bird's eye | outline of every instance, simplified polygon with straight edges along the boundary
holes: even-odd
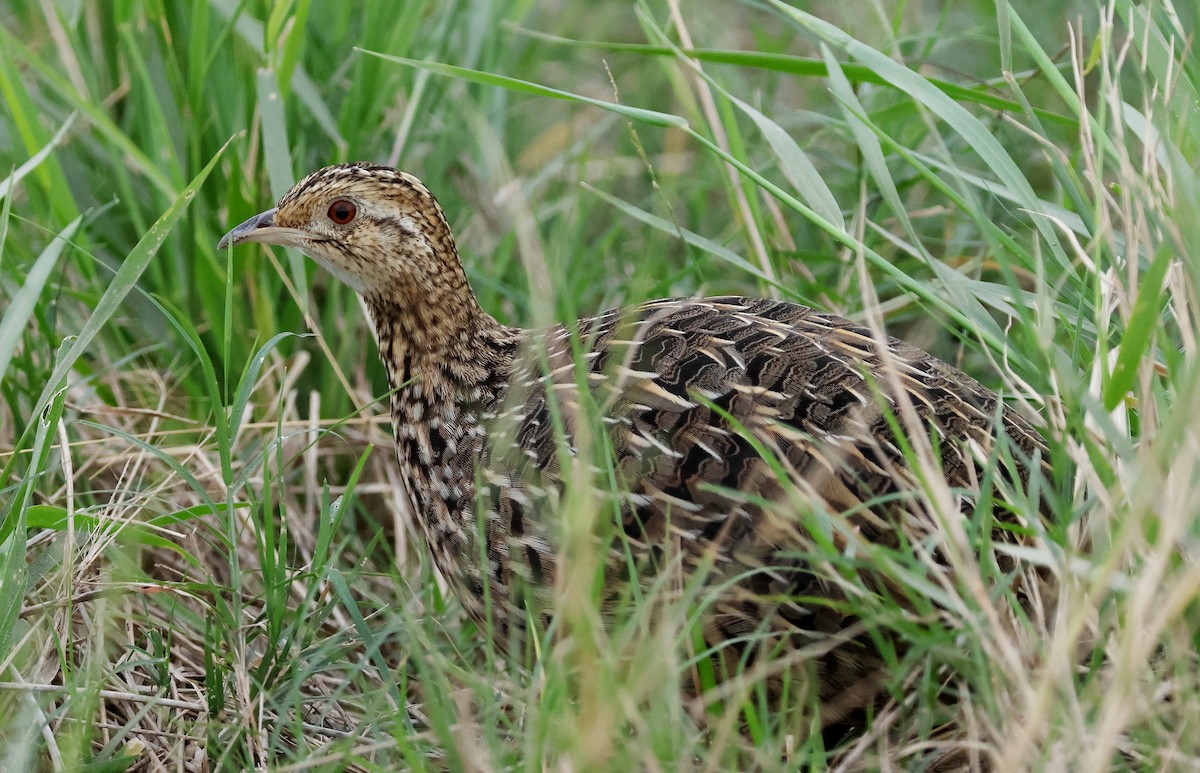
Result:
[[[340,199],[333,202],[330,206],[327,215],[336,224],[341,225],[345,225],[351,222],[357,216],[357,209],[355,204],[348,200]]]

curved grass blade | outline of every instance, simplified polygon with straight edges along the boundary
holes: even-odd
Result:
[[[1148,270],[1142,274],[1134,306],[1121,341],[1111,375],[1103,391],[1104,408],[1108,411],[1114,410],[1132,388],[1139,373],[1139,369],[1156,333],[1161,327],[1160,316],[1164,301],[1160,292],[1168,270],[1175,261],[1176,255],[1170,248],[1163,248],[1158,251]]]
[[[80,215],[55,236],[34,262],[23,282],[10,299],[8,307],[0,318],[0,381],[4,377],[21,337],[22,332],[35,309],[37,300],[50,277],[64,249],[80,225],[84,216]]]
[[[639,122],[657,126],[685,128],[689,123],[680,116],[600,100],[514,78],[447,64],[417,60],[382,53],[360,48],[355,48],[363,53],[407,66],[428,70],[432,72],[483,85],[499,87],[518,92],[596,106]]]
[[[72,112],[52,138],[37,152],[5,179],[0,182],[0,199],[6,198],[17,183],[40,165],[59,144],[73,125],[77,114]]]
[[[829,74],[822,59],[769,52],[703,48],[680,48],[679,53],[703,62],[739,66],[805,76],[824,77]],[[677,53],[672,47],[647,44],[576,40],[517,26],[515,32],[540,41],[580,48],[653,56],[671,56]],[[1001,97],[978,88],[974,88],[930,76],[928,81],[956,101],[968,102],[999,111],[1020,112],[1023,108],[1021,103]],[[855,83],[868,83],[887,86],[892,85],[868,67],[850,62],[844,62],[839,64],[848,79]],[[1041,119],[1070,128],[1077,127],[1078,120],[1043,108],[1033,110]]]
[[[257,384],[258,376],[267,355],[283,340],[298,335],[290,332],[282,332],[274,336],[256,352],[246,365],[239,382],[237,392],[228,412],[226,436],[231,443],[235,439],[252,392]]]
[[[821,216],[834,228],[845,231],[846,227],[841,208],[829,187],[799,144],[778,124],[746,102],[738,98],[711,76],[698,67],[694,67],[694,72],[751,119],[775,153],[782,173],[795,190],[817,214]],[[644,16],[647,28],[681,58],[687,59],[682,50],[671,46],[670,41],[662,31],[650,21],[643,5],[639,7],[639,16]]]

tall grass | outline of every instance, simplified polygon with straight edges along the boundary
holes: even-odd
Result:
[[[0,9],[0,472],[0,768],[537,769],[924,768],[948,759],[1001,770],[1168,770],[1200,766],[1200,629],[1197,260],[1200,250],[1200,68],[1194,50],[1195,8],[1169,1],[1050,4],[758,4],[159,2],[53,4],[14,0]],[[295,254],[215,251],[223,229],[266,207],[300,175],[323,164],[356,158],[395,163],[423,177],[448,211],[481,304],[506,322],[535,326],[653,297],[731,292],[792,298],[879,325],[976,375],[1045,427],[1054,477],[1041,483],[1053,514],[1036,548],[1021,556],[1057,579],[1044,613],[998,624],[987,611],[1003,599],[1004,572],[984,561],[941,588],[925,587],[918,555],[878,557],[913,589],[907,612],[862,595],[863,620],[901,632],[885,707],[840,748],[772,717],[736,679],[709,708],[681,703],[679,686],[706,663],[686,641],[686,607],[667,610],[649,597],[618,630],[589,630],[595,594],[569,587],[571,647],[551,632],[511,659],[496,654],[445,591],[398,500],[383,377],[355,297]]]

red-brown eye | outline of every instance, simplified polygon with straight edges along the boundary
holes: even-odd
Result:
[[[345,225],[349,223],[356,217],[357,209],[354,203],[348,200],[340,199],[331,204],[327,213],[329,218],[336,224],[341,225]]]

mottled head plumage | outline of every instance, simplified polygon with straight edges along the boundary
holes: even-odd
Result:
[[[499,327],[479,306],[469,286],[445,214],[433,195],[415,176],[389,167],[361,162],[329,166],[307,175],[279,200],[277,206],[238,225],[221,240],[219,247],[251,241],[296,248],[362,295],[378,327],[397,326],[397,336],[415,351],[471,350],[470,341],[463,341],[464,330],[479,331]]]
[[[354,162],[328,166],[311,173],[302,179],[280,199],[276,209],[290,209],[298,205],[307,206],[314,200],[319,201],[329,196],[350,195],[397,199],[408,199],[418,202],[431,202],[433,206],[437,206],[433,196],[417,177],[393,168],[366,162]]]
[[[298,249],[364,296],[396,296],[395,301],[412,300],[404,296],[434,292],[448,281],[456,286],[465,282],[447,220],[435,198],[415,176],[388,167],[362,162],[329,166],[308,175],[281,198],[274,209],[251,218],[227,234],[220,246],[255,241]],[[350,215],[344,220],[334,214]]]

